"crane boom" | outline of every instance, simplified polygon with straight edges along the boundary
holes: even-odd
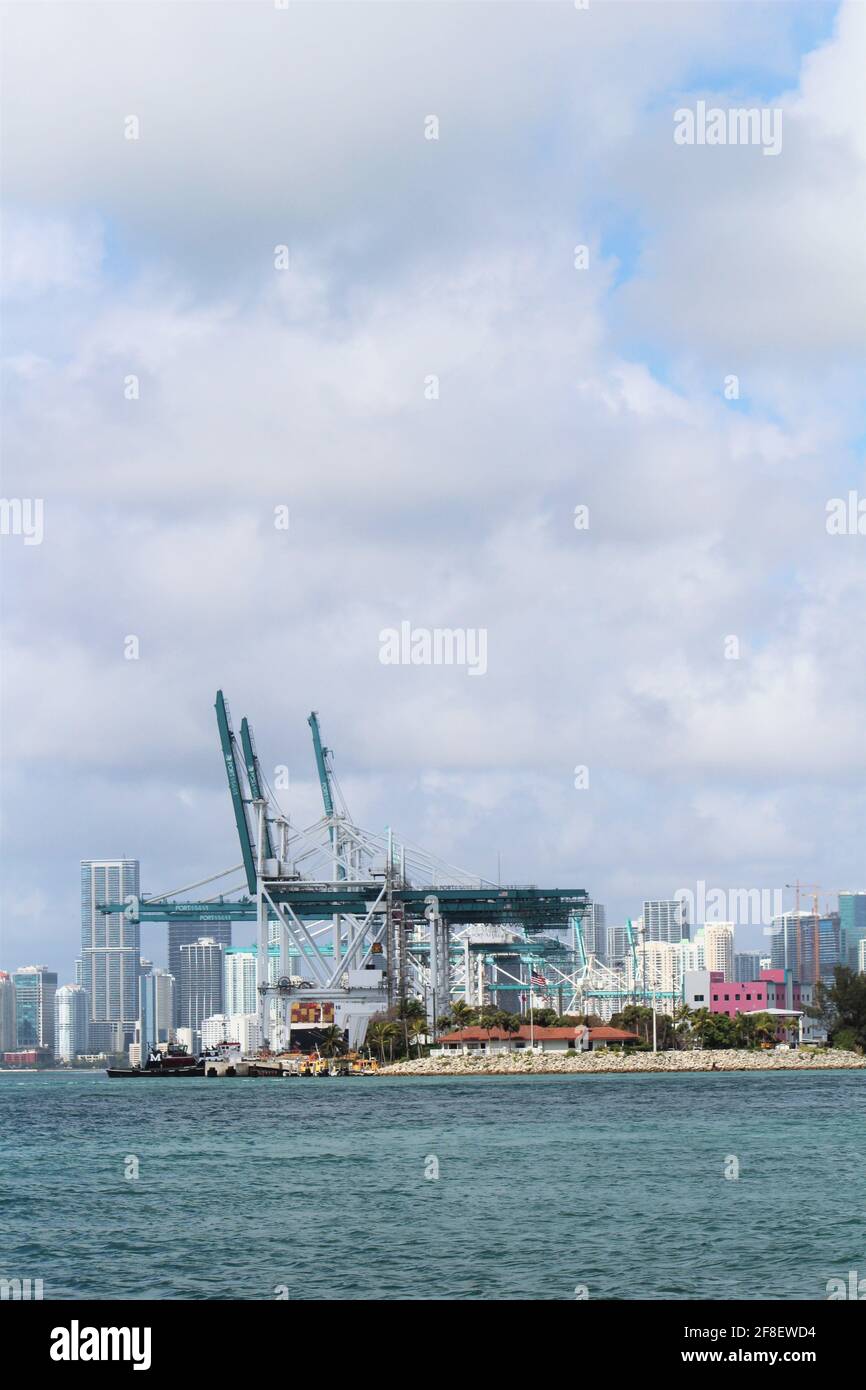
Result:
[[[317,713],[313,710],[308,719],[308,723],[311,728],[316,761],[325,812],[328,817],[334,816],[334,806],[330,775],[325,756],[326,751],[322,744]]]
[[[241,741],[250,791],[254,800],[265,800],[260,766],[255,747],[252,730],[245,716],[241,724]],[[265,815],[264,828],[264,842],[265,857],[269,859],[274,857],[269,820]]]
[[[242,854],[248,889],[251,894],[255,894],[257,889],[254,842],[247,815],[247,808],[243,793],[243,785],[236,739],[232,729],[229,711],[221,689],[217,693],[215,706],[222,750]]]

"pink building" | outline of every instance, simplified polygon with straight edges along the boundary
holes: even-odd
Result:
[[[708,1008],[714,1013],[723,1013],[733,1018],[736,1014],[770,1009],[802,1011],[800,983],[790,980],[786,988],[784,969],[766,969],[761,971],[759,980],[742,983],[725,981],[722,972],[710,971]]]

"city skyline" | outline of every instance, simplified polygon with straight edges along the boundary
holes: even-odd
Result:
[[[181,972],[181,944],[193,944],[208,935],[235,952],[247,951],[243,941],[235,940],[234,932],[250,934],[249,923],[176,922],[172,923],[145,924],[146,941],[139,937],[143,927],[136,923],[140,954],[157,960],[157,965],[169,969],[176,982]],[[742,902],[748,902],[748,895],[768,894],[782,891],[777,887],[747,888],[718,885],[708,889],[704,880],[698,880],[698,897],[711,904],[714,912],[692,922],[687,916],[687,927],[694,933],[703,927],[729,924],[723,914],[726,908],[719,908],[711,901],[714,890],[729,901],[732,895],[742,894]],[[770,940],[777,919],[773,915],[767,922],[734,922],[736,952],[756,952],[769,955]],[[838,900],[834,908],[830,908],[826,894],[818,895],[824,906],[819,915],[826,918],[827,912],[840,912],[842,897],[856,900],[856,908],[849,909],[849,929],[866,935],[866,888],[850,887],[837,889],[829,896]],[[606,902],[600,898],[591,902],[591,908],[598,906],[602,913],[602,932],[623,931],[627,920],[638,923],[642,915],[637,910],[619,920],[613,919]],[[58,981],[64,976],[63,984],[81,983],[76,977],[76,968],[82,955],[81,943],[75,949],[69,943],[65,946],[64,969],[58,970]],[[20,961],[12,958],[0,959],[0,969],[13,971],[32,964],[32,950],[25,947]],[[81,865],[140,865],[140,859],[82,859]],[[813,917],[813,910],[806,903],[813,894],[807,894],[803,886],[800,915]],[[641,905],[651,902],[657,906],[678,901],[672,893],[670,898],[656,899],[641,898]],[[592,916],[590,912],[587,918],[587,934],[592,935]],[[784,888],[785,896],[794,898],[794,888]],[[784,913],[795,913],[793,900]],[[661,940],[650,931],[649,940]],[[179,1004],[179,987],[174,1004]],[[125,898],[125,892],[114,897]],[[108,893],[108,901],[114,901]]]

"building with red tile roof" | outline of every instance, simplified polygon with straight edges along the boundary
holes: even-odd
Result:
[[[510,1032],[495,1028],[468,1027],[443,1034],[438,1038],[438,1050],[442,1052],[477,1052],[498,1053],[524,1050],[533,1046],[541,1052],[587,1051],[610,1046],[618,1047],[640,1041],[638,1034],[606,1026],[588,1027],[584,1025],[544,1027],[522,1024],[516,1032]]]

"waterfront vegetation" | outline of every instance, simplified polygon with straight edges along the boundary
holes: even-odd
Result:
[[[732,1018],[703,1008],[693,1010],[683,1003],[670,1014],[658,1014],[655,1019],[656,1045],[659,1051],[721,1050],[768,1050],[778,1042],[797,1043],[799,1031],[798,1017],[761,1012],[739,1013]],[[841,966],[836,968],[832,984],[821,982],[816,988],[815,1005],[806,1012],[826,1026],[830,1048],[859,1052],[866,1051],[866,976]],[[592,1014],[560,1014],[553,1008],[539,1008],[530,1013],[515,1013],[489,1005],[477,1007],[458,1000],[437,1022],[437,1033],[470,1028],[494,1029],[514,1035],[523,1027],[552,1027],[601,1026],[604,1020]],[[385,1064],[428,1054],[430,1045],[423,1002],[413,998],[372,1020],[367,1033],[367,1048]],[[616,1049],[631,1053],[653,1050],[653,1010],[647,1006],[632,1003],[613,1015],[609,1025],[636,1034],[638,1040]]]
[[[816,1005],[808,1011],[812,1016],[821,1018],[833,1046],[850,1050],[866,1051],[866,974],[855,971],[847,967],[840,966],[835,969],[833,984],[819,982],[816,988]]]

